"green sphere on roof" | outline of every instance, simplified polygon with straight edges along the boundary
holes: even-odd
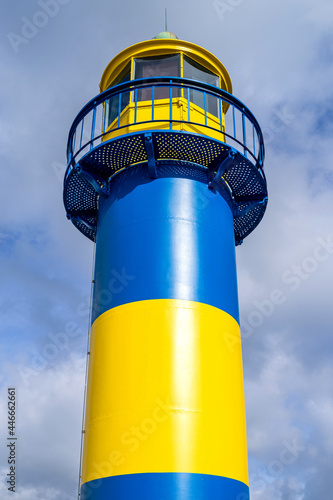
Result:
[[[178,37],[174,34],[168,31],[165,31],[161,32],[153,38],[156,39],[178,39]]]

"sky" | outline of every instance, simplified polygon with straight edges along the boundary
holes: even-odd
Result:
[[[3,500],[14,498],[5,483],[8,471],[7,424],[7,387],[16,387],[17,409],[17,489],[14,500],[74,500],[77,496],[81,428],[93,245],[66,218],[62,202],[62,183],[68,130],[77,113],[98,91],[99,80],[108,62],[123,48],[154,36],[164,29],[164,8],[168,7],[168,28],[180,38],[205,47],[221,60],[231,75],[234,95],[244,102],[258,119],[264,134],[266,150],[265,168],[269,193],[269,205],[261,225],[236,249],[242,336],[251,500],[314,500],[331,498],[333,487],[333,373],[332,296],[333,258],[333,178],[332,149],[333,127],[333,3],[329,0],[282,0],[276,2],[261,0],[168,0],[112,0],[3,0],[1,6],[0,61],[0,213],[0,314],[0,495]]]

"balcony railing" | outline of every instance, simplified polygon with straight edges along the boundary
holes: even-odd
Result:
[[[179,130],[181,123],[185,131],[197,130],[202,134],[216,138],[234,148],[247,158],[259,169],[263,169],[264,153],[263,137],[259,124],[249,109],[239,100],[227,92],[211,85],[187,79],[175,77],[155,77],[144,79],[134,80],[114,86],[100,94],[87,103],[74,120],[69,133],[67,152],[68,165],[72,167],[87,153],[104,141],[123,134],[139,132],[143,129],[158,130]],[[175,112],[175,103],[177,99],[181,99],[184,105],[185,112],[181,116]],[[149,114],[138,112],[144,101]],[[159,112],[163,101],[164,113],[162,119]],[[131,110],[124,119],[126,108]]]

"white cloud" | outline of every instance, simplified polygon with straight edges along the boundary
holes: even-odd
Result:
[[[81,428],[84,381],[84,372],[85,360],[75,355],[68,362],[59,362],[56,368],[47,367],[35,375],[26,386],[18,377],[16,387],[17,418],[16,423],[17,449],[17,498],[24,500],[29,500],[34,498],[46,500],[55,500],[75,498],[75,490],[78,480],[78,468],[80,452],[80,432]],[[0,411],[2,416],[1,435],[7,435],[6,413],[7,401],[6,390],[3,386]],[[12,498],[11,494],[2,482],[1,498],[5,500]],[[7,451],[2,446],[1,453],[1,463],[7,463]],[[6,475],[9,471],[8,467],[2,467],[1,475]]]

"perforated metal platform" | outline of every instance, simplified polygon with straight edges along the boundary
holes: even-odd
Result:
[[[151,177],[178,177],[191,178],[207,184],[208,188],[221,195],[227,200],[233,213],[236,245],[240,243],[259,224],[265,212],[267,201],[267,187],[263,170],[229,145],[202,135],[183,132],[157,130],[126,135],[100,144],[80,159],[78,163],[70,165],[67,170],[64,183],[64,202],[67,214],[77,228],[90,239],[94,240],[96,231],[98,203],[98,196],[108,196],[110,185],[110,178],[119,170],[139,165],[146,164]]]

